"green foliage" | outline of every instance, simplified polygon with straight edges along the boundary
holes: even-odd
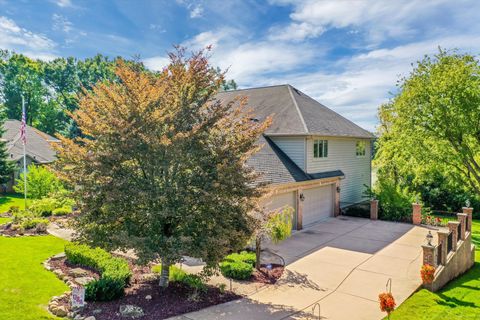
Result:
[[[37,199],[41,199],[45,197],[51,193],[60,191],[60,190],[64,189],[62,184],[55,174],[45,167],[45,166],[30,164],[27,169],[28,173],[27,176],[27,194],[29,198]],[[17,185],[14,186],[14,190],[19,193],[24,193],[24,173],[21,173],[19,178],[16,181]]]
[[[10,208],[8,210],[9,213],[14,214],[19,212],[20,211],[20,207],[18,206],[10,206]]]
[[[223,276],[234,279],[239,280],[246,280],[250,278],[252,274],[253,270],[253,266],[248,263],[240,261],[225,261],[220,263],[220,270]]]
[[[93,249],[86,245],[82,245],[72,243],[65,245],[65,252],[67,259],[70,263],[93,268],[97,270],[101,273],[101,278],[87,284],[86,289],[86,299],[90,301],[107,301],[115,299],[123,295],[125,286],[130,282],[131,273],[127,261],[121,258],[115,258],[109,253],[102,249],[98,248]]]
[[[36,228],[41,224],[46,228],[49,222],[48,219],[31,218],[27,218],[23,220],[20,225],[22,228],[26,230]]]
[[[273,215],[267,223],[268,235],[270,239],[271,239],[273,243],[278,243],[286,239],[291,236],[292,227],[293,219],[293,208],[289,207],[285,207],[279,212]]]
[[[178,282],[183,283],[195,290],[203,292],[206,292],[207,287],[200,276],[192,274],[189,274],[177,267],[172,265],[169,269],[169,278],[170,282]],[[152,271],[156,273],[161,273],[161,269],[162,265],[160,264],[152,267]]]
[[[52,213],[55,216],[62,216],[67,215],[71,213],[72,213],[72,211],[71,207],[62,207],[53,210]]]
[[[57,208],[58,208],[58,204],[54,199],[48,198],[44,198],[42,199],[36,200],[31,203],[28,209],[35,215],[37,216],[41,216],[46,217],[51,216],[53,211]]]
[[[373,190],[370,191],[370,196],[375,199],[379,200],[379,218],[385,220],[409,222],[411,221],[412,206],[411,204],[416,201],[416,195],[410,192],[408,188],[395,185],[390,181],[381,179],[377,181],[377,182]]]
[[[10,160],[10,156],[7,150],[7,141],[0,140],[0,184],[4,184],[10,180],[13,172],[14,172],[15,166],[14,162]],[[0,117],[0,138],[4,133],[3,125],[4,123],[4,118],[2,114]]]
[[[480,64],[478,58],[471,55],[441,50],[438,54],[432,57],[427,56],[416,65],[408,77],[401,79],[397,95],[388,103],[381,106],[379,110],[379,137],[374,165],[378,168],[378,177],[402,189],[407,187],[413,192],[419,193],[426,205],[438,210],[457,211],[466,197],[478,204],[480,192],[480,125],[478,121],[480,117]]]
[[[241,251],[243,252],[237,253],[233,253],[225,257],[224,261],[231,262],[236,262],[238,261],[246,263],[251,265],[254,266],[256,261],[256,256],[255,252]]]

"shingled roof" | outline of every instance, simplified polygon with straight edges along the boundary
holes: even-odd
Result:
[[[273,117],[272,125],[265,131],[265,135],[312,135],[363,138],[374,138],[373,134],[362,128],[303,93],[289,84],[275,86],[245,89],[222,92],[217,95],[218,99],[225,102],[230,101],[237,97],[248,97],[248,106],[252,108],[256,117],[261,121],[271,114]]]
[[[54,161],[56,153],[51,144],[59,142],[59,140],[33,127],[27,126],[26,129],[26,153],[34,162],[41,163],[49,163]],[[21,122],[17,120],[6,120],[4,124],[4,133],[1,138],[7,141],[7,149],[12,160],[17,160],[23,157],[23,146],[20,137],[20,132]]]

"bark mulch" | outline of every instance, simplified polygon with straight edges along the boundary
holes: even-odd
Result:
[[[261,266],[260,271],[256,270],[253,272],[252,276],[251,281],[268,284],[275,284],[277,281],[282,275],[284,271],[284,266],[279,264],[271,264],[269,269],[264,265]]]

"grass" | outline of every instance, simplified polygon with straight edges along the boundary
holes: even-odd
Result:
[[[4,217],[0,217],[0,225],[4,224],[10,221],[11,219],[12,218]]]
[[[0,237],[0,266],[1,270],[0,275],[0,319],[5,320],[14,320],[18,319],[27,320],[59,319],[50,315],[46,309],[50,298],[64,292],[69,289],[62,281],[58,280],[54,274],[44,269],[42,263],[44,260],[53,255],[63,251],[65,241],[51,236],[41,236],[37,237],[22,237],[14,238]]]
[[[476,247],[476,255],[474,267],[462,276],[451,282],[439,292],[435,293],[422,289],[417,292],[408,299],[395,311],[391,314],[390,319],[415,320],[421,319],[438,320],[443,319],[456,320],[480,319],[480,220],[475,220],[472,224],[472,240]]]
[[[11,206],[17,206],[22,210],[24,209],[25,205],[24,198],[22,194],[17,194],[11,193],[0,197],[0,213],[3,213],[8,211]],[[27,204],[29,203],[27,199]]]

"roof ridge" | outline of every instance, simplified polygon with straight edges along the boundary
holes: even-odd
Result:
[[[276,85],[269,85],[257,87],[246,88],[223,91],[218,92],[220,93],[224,93],[229,92],[227,93],[238,91],[252,90],[259,89],[272,88],[276,87],[289,86],[289,84],[280,84]]]
[[[297,102],[293,94],[292,89],[293,87],[291,85],[287,85],[288,90],[291,98],[302,123],[304,128],[305,133],[308,134],[309,131],[305,121],[302,113],[301,112]],[[299,90],[295,88],[294,88],[295,90]]]

